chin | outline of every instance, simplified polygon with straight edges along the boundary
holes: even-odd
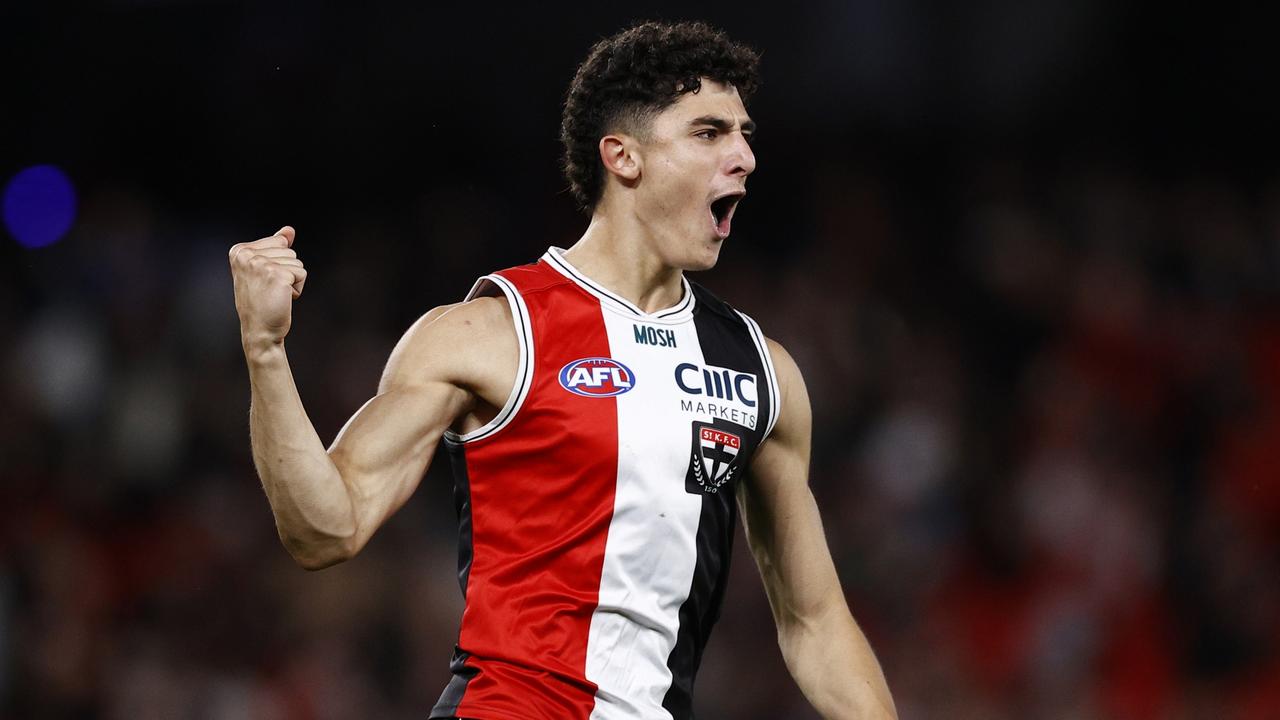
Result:
[[[682,269],[693,272],[709,270],[715,267],[718,261],[720,252],[723,243],[717,238],[691,257]]]

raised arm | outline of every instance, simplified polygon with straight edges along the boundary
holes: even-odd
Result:
[[[292,248],[294,231],[287,227],[271,237],[231,248],[230,259],[251,389],[250,428],[254,462],[272,508],[280,538],[294,559],[306,569],[319,569],[351,558],[366,544],[377,528],[410,497],[425,472],[444,429],[502,391],[504,372],[508,389],[515,372],[515,341],[506,301],[488,298],[432,310],[412,325],[392,352],[375,395],[350,418],[327,451],[304,409],[285,354],[284,339],[290,327],[292,300],[300,296],[306,273]]]
[[[825,538],[818,509],[808,484],[811,437],[811,411],[804,381],[792,357],[772,339],[768,343],[778,374],[781,395],[780,415],[773,432],[753,458],[749,481],[740,490],[739,500],[750,546],[758,565],[777,626],[779,642],[786,665],[807,699],[825,719],[897,718],[896,710],[880,667],[867,640],[850,614]]]

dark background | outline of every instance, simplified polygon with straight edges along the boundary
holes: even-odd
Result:
[[[375,389],[382,363],[401,332],[427,308],[461,298],[477,274],[534,259],[550,244],[570,246],[585,226],[557,170],[559,109],[568,80],[591,44],[635,19],[706,19],[763,52],[764,85],[748,109],[759,124],[756,173],[718,268],[695,278],[752,315],[796,356],[814,398],[815,450],[811,481],[850,603],[878,651],[903,718],[1272,718],[1280,711],[1280,282],[1280,175],[1277,171],[1274,23],[1232,6],[1138,5],[1090,0],[950,4],[887,0],[732,6],[700,3],[386,5],[150,1],[90,5],[11,3],[0,9],[0,182],[33,165],[58,165],[72,180],[80,202],[62,242],[36,250],[0,240],[0,718],[423,718],[444,684],[461,605],[454,574],[455,529],[446,462],[437,463],[414,498],[357,560],[316,575],[295,568],[279,544],[248,453],[247,389],[225,256],[229,246],[294,224],[310,277],[287,344],[304,403],[325,442]],[[767,605],[749,557],[740,552],[726,606],[696,687],[700,718],[814,718],[782,666]]]

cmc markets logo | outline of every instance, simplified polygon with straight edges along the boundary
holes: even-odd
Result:
[[[576,360],[565,365],[559,373],[559,383],[568,391],[585,397],[613,397],[629,391],[634,387],[635,377],[631,370],[621,363],[609,358],[593,357]]]
[[[757,406],[758,398],[756,387],[756,375],[714,366],[699,366],[688,362],[677,365],[675,369],[675,382],[683,392],[693,395],[700,395],[730,401],[739,401],[748,407],[753,408]]]

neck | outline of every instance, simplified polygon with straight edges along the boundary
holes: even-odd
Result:
[[[594,281],[631,302],[645,312],[651,313],[676,305],[683,295],[682,270],[665,263],[654,249],[655,242],[650,228],[638,222],[626,222],[619,219],[632,216],[621,213],[612,213],[597,209],[584,235],[563,255],[575,268]]]

